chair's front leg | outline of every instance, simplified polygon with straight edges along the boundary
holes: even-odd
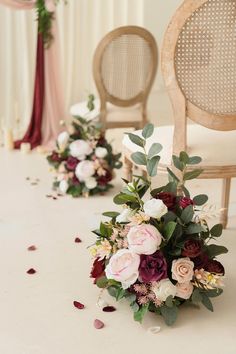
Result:
[[[220,222],[222,223],[224,230],[227,226],[228,220],[228,216],[229,202],[230,194],[231,178],[225,178],[224,180],[223,178],[223,182],[222,201],[222,209],[220,217]]]

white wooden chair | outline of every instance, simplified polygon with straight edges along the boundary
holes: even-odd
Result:
[[[219,178],[223,179],[222,211],[221,218],[224,228],[227,225],[231,178],[236,176],[236,48],[236,0],[185,0],[173,17],[165,34],[162,52],[162,71],[168,93],[172,103],[174,116],[174,126],[167,126],[156,128],[155,133],[150,142],[160,142],[164,148],[161,154],[161,160],[159,166],[159,171],[165,173],[166,167],[170,165],[172,153],[178,155],[180,151],[185,150],[191,155],[199,155],[203,159],[201,165],[204,171],[198,178]],[[126,135],[123,142],[124,152],[124,168],[125,176],[128,180],[131,176],[133,163],[130,158],[131,152],[138,150]],[[197,124],[187,124],[188,117]]]

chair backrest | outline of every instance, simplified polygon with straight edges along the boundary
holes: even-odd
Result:
[[[94,79],[101,99],[101,108],[104,107],[105,102],[109,102],[115,105],[124,107],[131,106],[137,103],[146,102],[149,93],[154,80],[157,68],[157,47],[156,42],[152,34],[143,28],[136,26],[124,26],[116,29],[108,33],[101,41],[98,45],[94,55],[93,66]]]
[[[220,130],[236,130],[236,0],[185,0],[173,17],[166,32],[162,50],[162,70],[166,85],[173,105],[176,129],[174,134],[183,134],[186,138],[186,116],[198,123],[211,129]],[[180,145],[180,138],[174,137]]]

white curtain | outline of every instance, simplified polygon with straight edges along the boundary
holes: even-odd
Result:
[[[64,87],[67,112],[71,104],[86,98],[89,92],[95,92],[92,74],[92,60],[94,51],[101,38],[110,30],[123,25],[138,25],[143,26],[143,8],[145,0],[69,0],[66,6],[62,0],[57,9],[57,13],[60,36],[60,41],[63,69]],[[36,49],[36,16],[35,11],[15,11],[0,5],[0,127],[1,131],[4,127],[13,128],[17,138],[25,131],[31,115]]]

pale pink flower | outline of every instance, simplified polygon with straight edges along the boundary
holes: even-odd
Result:
[[[188,283],[177,283],[176,286],[177,291],[176,296],[177,296],[183,299],[189,299],[192,294],[193,290],[193,284],[190,282],[186,282]]]
[[[128,242],[130,250],[138,254],[150,255],[152,254],[159,249],[159,247],[162,241],[162,237],[158,230],[153,226],[149,224],[142,224],[140,225],[131,227],[127,235]]]
[[[183,258],[181,258],[177,259],[172,262],[172,267],[171,269],[172,273],[172,277],[173,279],[178,281],[178,283],[186,283],[192,280],[193,276],[194,272],[193,274],[194,263],[187,257]]]

